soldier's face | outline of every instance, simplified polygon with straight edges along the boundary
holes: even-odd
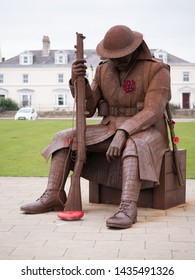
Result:
[[[124,71],[128,70],[131,60],[133,54],[129,54],[129,55],[123,57],[117,58],[112,58],[110,59],[112,62],[114,66],[115,67],[120,71]]]

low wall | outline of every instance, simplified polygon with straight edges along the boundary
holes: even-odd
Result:
[[[176,118],[195,118],[195,109],[175,109],[172,113],[173,117]]]
[[[55,111],[51,111],[43,112],[38,111],[38,116],[41,118],[61,118],[72,117],[72,112]],[[172,112],[173,119],[174,118],[180,118],[191,119],[195,118],[195,109],[174,109]],[[14,118],[14,117],[16,113],[15,111],[6,111],[4,112],[0,112],[0,118]]]

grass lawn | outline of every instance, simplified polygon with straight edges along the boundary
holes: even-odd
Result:
[[[46,164],[45,160],[40,154],[43,149],[51,142],[55,133],[62,130],[72,127],[72,121],[62,120],[48,120],[26,121],[4,120],[0,120],[0,176],[30,176],[35,177],[44,176],[48,176],[49,166],[50,166],[49,162]]]
[[[178,148],[185,148],[187,151],[187,158],[186,177],[190,179],[195,179],[195,166],[194,168],[195,162],[195,122],[177,122],[175,126],[175,133],[178,137],[179,136],[180,141],[178,145]]]
[[[0,176],[30,176],[34,177],[43,176],[48,176],[49,167],[50,163],[46,164],[44,159],[40,154],[43,148],[51,142],[53,137],[56,132],[72,127],[72,122],[64,120],[48,120],[26,121],[0,120]],[[191,178],[195,179],[195,170],[194,166],[195,160],[195,122],[184,122],[182,123],[178,122],[175,127],[175,132],[178,137],[179,135],[180,141],[178,147],[187,149],[187,178]]]

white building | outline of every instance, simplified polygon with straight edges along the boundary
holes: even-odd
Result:
[[[186,61],[176,57],[164,51],[160,50],[152,50],[153,54],[156,58],[162,59],[164,62],[169,64],[170,65],[171,73],[171,92],[172,96],[171,103],[178,107],[178,108],[185,109],[191,109],[195,108],[195,63],[190,63]]]
[[[172,103],[177,105],[180,107],[178,108],[187,109],[191,109],[195,108],[195,64],[181,64],[177,63],[179,64],[170,64],[171,68],[171,76],[172,80],[171,84],[172,88]]]
[[[74,99],[73,99],[69,89],[69,81],[71,74],[71,67],[72,63],[75,59],[75,50],[50,50],[50,41],[48,37],[44,35],[42,50],[26,51],[15,57],[5,60],[0,63],[0,97],[10,98],[16,101],[20,107],[27,106],[32,106],[38,111],[48,111],[59,110],[72,111],[73,107]],[[85,53],[88,68],[87,75],[90,81],[92,80],[95,67],[99,62],[99,57],[96,55],[95,50],[86,50]]]
[[[50,111],[57,110],[72,111],[74,101],[70,93],[69,86],[69,81],[71,74],[71,67],[72,63],[75,59],[75,50],[50,50],[50,41],[48,37],[44,35],[42,42],[42,50],[25,51],[17,56],[6,60],[5,61],[0,54],[0,97],[10,98],[16,101],[20,107],[27,106],[32,106],[38,111]],[[171,102],[180,108],[184,108],[189,109],[195,107],[195,64],[183,60],[161,50],[151,50],[152,54],[157,58],[162,59],[163,61],[171,66],[171,76],[172,98]],[[94,50],[85,50],[85,55],[87,62],[88,70],[87,74],[90,82],[91,82],[96,68],[100,61],[99,57]]]

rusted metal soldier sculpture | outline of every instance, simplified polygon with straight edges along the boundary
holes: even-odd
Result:
[[[142,180],[149,180],[155,182],[159,182],[159,177],[162,159],[165,151],[169,149],[167,131],[164,115],[168,101],[170,100],[170,78],[169,67],[163,63],[153,58],[141,34],[130,29],[127,26],[119,25],[109,29],[104,38],[97,46],[97,52],[104,61],[97,67],[96,74],[91,86],[85,78],[85,90],[86,108],[89,113],[89,117],[93,116],[97,107],[102,105],[103,117],[101,124],[88,126],[86,128],[86,142],[87,154],[97,152],[104,152],[109,162],[119,157],[121,158],[122,174],[122,189],[121,202],[118,211],[105,222],[108,227],[119,228],[129,228],[136,222],[137,214],[137,204]],[[42,154],[46,160],[52,155],[50,171],[47,188],[43,195],[34,203],[28,204],[21,207],[21,210],[27,213],[41,213],[54,210],[59,211],[64,209],[64,205],[66,201],[66,196],[64,190],[64,185],[67,177],[74,164],[72,160],[71,154],[78,149],[74,137],[75,132],[65,130],[56,134],[51,144],[43,150]],[[70,81],[70,88],[74,97],[75,94],[73,85],[78,76],[85,76],[86,72],[85,59],[77,59],[72,66],[72,77]],[[97,169],[102,167],[97,165]]]

